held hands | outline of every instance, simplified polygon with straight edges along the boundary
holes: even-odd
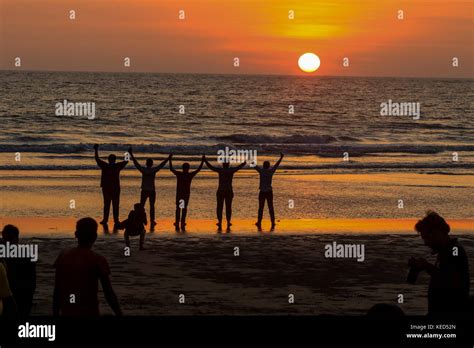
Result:
[[[281,151],[280,153],[280,158],[283,158],[284,156],[284,155]]]
[[[99,147],[99,145],[98,144],[94,144],[93,148],[95,149],[93,150],[97,150]]]

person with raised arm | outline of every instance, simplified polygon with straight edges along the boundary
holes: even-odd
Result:
[[[235,167],[230,167],[229,163],[227,162],[222,163],[222,167],[215,167],[209,162],[204,155],[204,161],[209,169],[213,171],[218,173],[219,177],[219,181],[218,188],[216,194],[217,205],[216,210],[218,231],[222,231],[222,219],[224,203],[226,207],[226,211],[227,231],[230,231],[232,211],[232,201],[234,196],[232,184],[234,174],[245,166],[247,162],[244,162],[239,165]]]
[[[264,161],[262,168],[258,166],[253,167],[259,174],[260,178],[259,185],[259,197],[258,220],[256,224],[255,224],[260,231],[261,229],[261,224],[263,216],[263,211],[266,200],[268,205],[270,215],[271,223],[271,230],[275,230],[274,229],[276,225],[275,220],[275,216],[273,202],[272,177],[279,166],[284,156],[283,153],[280,153],[280,157],[278,161],[270,168],[270,161]]]
[[[186,218],[190,195],[191,182],[195,175],[201,170],[204,163],[204,156],[202,156],[201,162],[198,168],[194,172],[189,172],[190,166],[189,162],[183,163],[182,167],[182,171],[178,171],[174,169],[172,162],[172,154],[170,154],[169,161],[169,167],[171,172],[175,175],[177,179],[176,198],[176,203],[175,222],[174,224],[176,232],[180,230],[184,232],[186,229]]]
[[[154,231],[154,228],[156,224],[155,217],[155,203],[156,199],[155,178],[158,171],[163,168],[170,159],[171,155],[164,159],[160,164],[153,168],[153,159],[149,158],[146,161],[146,167],[141,166],[134,156],[132,148],[130,146],[129,151],[132,160],[136,168],[142,173],[141,194],[140,202],[144,208],[145,206],[146,200],[149,199],[150,211],[150,231]]]
[[[104,229],[108,229],[108,221],[110,209],[110,205],[112,204],[113,209],[114,227],[114,231],[120,228],[119,214],[120,194],[120,172],[128,163],[128,161],[123,161],[116,163],[116,156],[111,153],[108,157],[108,163],[100,159],[98,151],[99,145],[95,144],[94,146],[95,154],[95,160],[102,171],[101,176],[101,185],[104,203],[103,214],[103,219],[100,223],[104,226]]]

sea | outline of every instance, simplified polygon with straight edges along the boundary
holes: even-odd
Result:
[[[196,168],[203,153],[213,160],[223,148],[257,151],[259,166],[264,159],[274,163],[282,152],[285,156],[280,169],[281,175],[294,175],[296,192],[310,200],[305,202],[306,212],[298,217],[365,217],[392,216],[392,211],[373,210],[374,204],[381,207],[380,196],[389,191],[389,184],[395,176],[402,177],[403,192],[413,193],[413,187],[429,187],[415,197],[409,197],[420,206],[408,215],[417,216],[433,202],[445,204],[445,211],[462,218],[472,217],[473,180],[474,154],[473,79],[286,76],[125,73],[0,71],[0,175],[2,199],[2,216],[27,214],[47,216],[61,213],[47,207],[46,198],[42,202],[43,210],[31,202],[31,191],[49,198],[65,180],[73,180],[79,186],[81,181],[91,179],[88,185],[98,192],[98,171],[93,156],[93,144],[100,144],[100,155],[105,159],[109,152],[123,158],[131,145],[140,161],[149,157],[159,160],[173,152],[177,166],[186,161]],[[83,115],[58,115],[57,107],[65,102],[70,103],[94,103],[94,118]],[[314,175],[328,176],[347,175],[344,188],[349,196],[341,197],[337,179],[329,195],[324,196],[324,189],[331,185],[315,186]],[[419,115],[382,112],[383,106],[398,104],[419,106]],[[133,177],[139,191],[139,173],[129,164],[122,175]],[[257,178],[251,178],[252,192],[258,190]],[[397,204],[399,198],[395,192],[390,200]],[[30,206],[27,213],[20,206],[29,202]],[[379,183],[369,195],[370,183]],[[52,178],[55,182],[49,186],[42,181]],[[242,171],[250,175],[251,167]],[[292,190],[290,184],[281,189]],[[273,184],[279,186],[277,176]],[[28,189],[21,183],[28,181]],[[386,174],[387,181],[379,177]]]

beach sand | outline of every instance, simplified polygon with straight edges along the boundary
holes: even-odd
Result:
[[[186,234],[175,234],[173,224],[176,179],[167,171],[160,172],[156,181],[158,198],[156,207],[158,224],[154,233],[147,233],[145,251],[138,252],[138,239],[133,239],[133,251],[130,257],[124,257],[123,233],[105,233],[99,227],[99,237],[94,248],[109,260],[113,283],[126,315],[223,315],[294,314],[315,315],[320,314],[349,315],[364,314],[374,304],[383,302],[397,304],[398,295],[403,294],[405,303],[399,305],[408,314],[424,315],[427,310],[426,295],[429,277],[421,275],[416,286],[406,284],[407,260],[413,256],[435,260],[412,227],[427,209],[434,209],[448,219],[454,235],[460,235],[473,265],[474,241],[471,203],[474,191],[471,175],[401,174],[366,174],[310,175],[283,171],[274,178],[277,227],[276,232],[269,232],[268,210],[264,212],[263,232],[259,233],[254,225],[257,211],[258,178],[253,171],[238,172],[234,181],[233,227],[231,233],[216,234],[215,206],[216,174],[203,171],[194,181]],[[77,218],[93,216],[99,221],[102,207],[98,170],[83,171],[15,171],[0,174],[5,184],[0,191],[1,226],[10,223],[19,226],[23,242],[39,243],[38,283],[33,315],[50,315],[54,276],[52,264],[62,249],[75,246],[73,235]],[[140,177],[135,169],[122,174],[121,219],[125,219],[139,195]],[[324,246],[333,242],[365,244],[365,261],[359,263],[354,259],[325,259]],[[102,314],[111,313],[101,294]],[[178,294],[185,294],[185,304],[178,304]],[[288,303],[289,294],[295,295],[295,304]],[[404,209],[396,206],[399,199],[404,199]],[[234,247],[239,247],[241,256],[234,256]],[[75,200],[76,208],[70,209],[70,199]],[[295,207],[290,210],[288,202],[294,199]]]
[[[426,294],[429,276],[421,274],[416,285],[406,284],[407,260],[412,256],[425,257],[432,262],[434,258],[416,234],[394,234],[298,233],[268,232],[248,234],[238,233],[147,233],[145,251],[138,251],[138,238],[132,239],[132,254],[128,257],[124,256],[123,234],[119,233],[100,234],[93,249],[107,258],[111,268],[113,285],[122,305],[125,315],[257,315],[261,314],[316,315],[320,314],[351,315],[365,314],[370,307],[378,302],[397,304],[398,295],[403,293],[404,303],[399,304],[406,314],[423,315],[427,310]],[[22,239],[24,243],[38,243],[39,249],[37,288],[32,315],[47,315],[51,313],[54,272],[52,265],[60,250],[77,245],[75,240],[63,234],[58,237],[47,237],[43,234]],[[363,244],[365,248],[365,261],[359,262],[355,259],[330,259],[324,257],[324,246],[333,242]],[[460,241],[468,253],[472,266],[474,251],[474,235],[460,235]],[[101,314],[111,314],[101,293]],[[185,294],[185,304],[180,304],[177,298],[181,294]],[[288,302],[288,294],[293,294],[296,300],[292,305]],[[235,247],[239,248],[239,256],[234,256]]]

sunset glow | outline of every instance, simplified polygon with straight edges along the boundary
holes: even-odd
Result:
[[[85,1],[55,0],[4,0],[2,14],[0,35],[0,69],[12,69],[12,59],[23,56],[23,70],[123,71],[123,57],[132,57],[131,71],[263,74],[304,74],[293,62],[309,47],[318,47],[318,54],[326,62],[319,72],[320,75],[380,75],[409,76],[413,75],[473,77],[472,28],[473,3],[459,0],[446,1],[434,0],[399,4],[393,1],[364,0],[357,2],[347,0],[323,1],[281,1],[269,7],[267,2],[249,0],[224,2],[209,0],[180,3],[168,0],[154,1],[145,0]],[[457,69],[452,69],[450,62],[453,57],[458,57],[461,63]],[[400,6],[406,15],[402,21],[396,18]],[[239,57],[241,62],[237,70],[232,63],[233,57]],[[68,16],[71,9],[76,11],[76,20],[70,20]],[[350,58],[350,67],[343,67],[344,56]],[[409,59],[410,64],[402,64]]]

